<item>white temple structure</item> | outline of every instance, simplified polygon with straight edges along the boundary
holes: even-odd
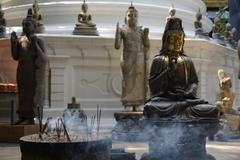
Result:
[[[93,21],[97,24],[100,36],[96,37],[84,36],[75,36],[71,34],[77,21],[77,16],[80,12],[82,1],[76,0],[39,0],[39,6],[43,15],[46,33],[38,35],[45,40],[50,61],[50,69],[51,75],[49,83],[50,86],[48,91],[49,95],[46,99],[46,116],[57,113],[62,112],[70,101],[72,97],[76,97],[77,100],[86,111],[91,111],[96,109],[97,103],[103,108],[103,116],[108,117],[113,117],[113,112],[123,110],[120,100],[121,90],[120,63],[120,54],[121,50],[114,50],[114,35],[117,21],[123,25],[125,13],[131,2],[130,0],[120,0],[116,1],[110,0],[88,0],[89,10],[88,12],[92,15]],[[236,101],[234,108],[239,106],[240,82],[237,77],[239,63],[236,51],[214,43],[210,40],[198,39],[193,39],[195,33],[194,24],[196,12],[200,9],[203,14],[203,19],[202,21],[204,30],[210,31],[212,27],[212,22],[205,16],[206,10],[205,4],[200,0],[133,0],[134,6],[139,10],[139,24],[150,29],[151,52],[150,65],[154,55],[158,54],[161,47],[161,36],[164,29],[169,9],[173,2],[176,12],[176,16],[182,18],[185,32],[187,38],[185,44],[185,53],[193,59],[199,78],[199,97],[207,99],[214,104],[219,87],[218,86],[217,72],[219,68],[224,69],[232,79],[233,89],[236,94]],[[32,6],[33,0],[15,1],[17,0],[2,0],[2,4],[8,24],[8,32],[15,31],[21,32],[21,21],[26,16],[27,10]]]

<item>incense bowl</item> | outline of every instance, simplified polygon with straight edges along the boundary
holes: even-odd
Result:
[[[61,140],[62,141],[44,140],[40,140],[38,135],[36,133],[35,135],[31,135],[23,137],[20,140],[20,148],[22,155],[22,160],[110,160],[111,145],[112,143],[110,138],[102,137],[100,136],[92,138],[92,137],[84,140],[75,138],[74,141],[70,142]]]

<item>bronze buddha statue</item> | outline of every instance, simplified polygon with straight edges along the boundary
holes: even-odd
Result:
[[[73,33],[75,35],[79,35],[98,36],[99,34],[97,30],[96,24],[92,22],[92,18],[91,14],[88,14],[88,6],[85,0],[84,0],[82,5],[81,8],[81,12],[79,13],[77,18],[78,22],[75,27]]]
[[[216,107],[211,105],[206,101],[202,99],[198,99],[197,96],[198,79],[193,62],[190,58],[184,54],[183,45],[184,47],[184,38],[185,36],[182,25],[182,20],[176,17],[172,17],[168,19],[162,40],[162,48],[159,55],[154,57],[150,72],[149,84],[151,97],[150,101],[145,105],[144,112],[145,116],[150,117],[154,115],[161,117],[179,117],[196,118],[202,117],[209,118],[218,116],[218,111]]]
[[[88,5],[86,4],[85,0],[84,0],[84,4],[83,2],[81,9],[81,13],[78,15],[78,19],[79,25],[83,26],[92,27],[96,27],[96,24],[92,23],[91,20],[92,22],[92,17],[91,15],[87,13],[88,9]]]
[[[40,38],[35,35],[35,31],[37,26],[37,22],[33,17],[33,12],[31,8],[29,8],[27,17],[23,19],[22,24],[23,31],[22,36],[17,37],[16,32],[12,32],[11,37],[11,44],[12,58],[18,62],[17,75],[17,80],[19,96],[18,113],[19,119],[15,124],[34,124],[34,118],[38,115],[37,108],[40,107],[42,108],[44,105],[45,95],[46,79],[48,67],[48,58],[46,52],[44,41]]]

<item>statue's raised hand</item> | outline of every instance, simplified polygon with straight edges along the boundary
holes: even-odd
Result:
[[[117,22],[116,29],[116,35],[119,35],[121,31],[120,27],[119,26],[119,22]]]
[[[11,41],[12,43],[16,43],[18,38],[16,32],[13,31],[11,34]]]

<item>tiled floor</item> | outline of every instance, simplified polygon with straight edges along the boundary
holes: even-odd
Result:
[[[207,144],[207,148],[208,152],[216,157],[216,160],[240,160],[240,140],[238,140],[234,142],[208,142]],[[18,144],[0,144],[0,160],[19,160],[21,159],[21,155],[20,151],[19,146]],[[113,146],[115,148],[123,147],[129,152],[135,152],[137,157],[137,159],[139,159],[143,153],[147,152],[148,148],[148,147],[147,143],[114,143]]]

